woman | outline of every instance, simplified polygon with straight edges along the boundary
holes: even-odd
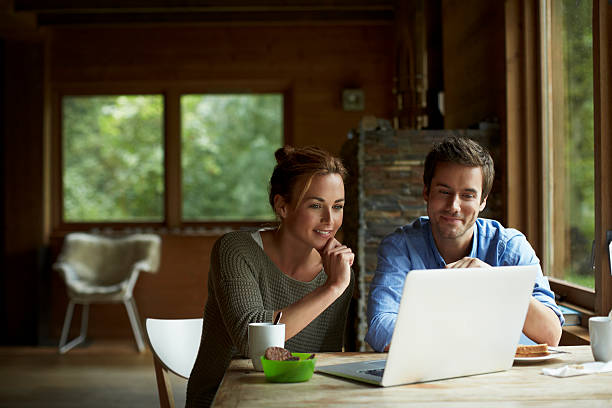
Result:
[[[199,352],[188,383],[187,394],[187,406],[209,406],[233,355],[248,355],[248,324],[254,322],[272,322],[278,313],[282,312],[281,322],[285,324],[285,347],[293,352],[341,351],[348,306],[352,294],[354,278],[351,269],[354,258],[353,252],[334,238],[343,221],[345,169],[340,161],[317,147],[298,148],[284,147],[275,152],[277,163],[270,181],[270,203],[280,222],[279,228],[252,232],[231,232],[220,238],[213,247],[209,275],[208,300],[205,308],[202,336]]]

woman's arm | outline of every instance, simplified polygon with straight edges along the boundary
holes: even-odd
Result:
[[[248,250],[250,237],[234,233],[230,233],[219,239],[215,244],[211,253],[211,266],[209,272],[209,301],[216,300],[221,319],[232,342],[242,355],[248,355],[248,324],[255,322],[272,322],[274,311],[264,308],[260,287],[253,273],[253,263]]]
[[[279,311],[265,310],[259,285],[252,271],[253,265],[240,241],[242,237],[231,234],[220,239],[215,245],[211,254],[211,263],[209,283],[217,301],[223,322],[233,343],[244,356],[248,354],[248,324],[254,322],[271,322]],[[324,247],[321,253],[324,269],[328,276],[326,283],[294,303],[282,309],[283,314],[280,322],[285,323],[285,339],[289,339],[298,333],[332,304],[346,289],[350,281],[351,272],[350,267],[355,257],[351,250],[334,239]]]
[[[350,283],[351,275],[351,268],[354,258],[354,254],[351,249],[341,244],[335,238],[331,238],[320,252],[323,263],[323,267],[328,277],[324,285],[319,287],[296,302],[280,310],[275,311],[274,318],[282,310],[282,317],[280,321],[285,324],[285,339],[288,340],[297,334],[331,305],[337,299],[344,293]]]

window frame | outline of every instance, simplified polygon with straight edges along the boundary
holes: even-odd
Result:
[[[543,254],[546,266],[545,273],[558,267],[555,259],[560,255],[557,248],[564,244],[561,231],[556,230],[555,225],[564,220],[555,210],[564,197],[564,192],[557,188],[554,192],[546,187],[553,184],[558,185],[563,183],[555,183],[555,175],[563,170],[559,163],[562,158],[559,152],[550,147],[557,145],[558,139],[563,137],[559,132],[564,131],[561,125],[564,112],[558,105],[551,105],[544,95],[555,95],[547,99],[553,99],[557,97],[559,92],[565,92],[559,69],[556,65],[561,61],[560,48],[553,43],[553,37],[562,34],[559,30],[559,22],[552,20],[561,16],[552,16],[553,0],[540,0],[539,33],[540,40],[541,72],[542,142],[544,146],[543,165],[543,175],[546,180],[543,194],[544,232],[543,237],[546,242],[554,241],[552,245],[544,245]],[[565,280],[553,277],[549,274],[548,278],[552,289],[561,301],[584,308],[591,311],[595,311],[595,290],[581,286]],[[593,43],[596,38],[593,32]]]
[[[252,94],[275,93],[283,95],[283,135],[282,144],[292,144],[292,123],[291,118],[292,94],[289,83],[282,81],[237,81],[218,83],[186,82],[174,83],[116,82],[111,84],[67,83],[56,84],[50,88],[51,123],[48,160],[50,170],[48,179],[50,202],[46,209],[51,223],[47,226],[54,235],[64,235],[71,231],[131,229],[154,229],[165,230],[231,228],[238,228],[244,226],[255,226],[271,222],[267,220],[217,221],[182,221],[181,164],[181,118],[180,97],[185,94]],[[63,166],[62,101],[64,96],[97,96],[100,95],[161,95],[163,99],[163,158],[164,176],[164,211],[161,222],[144,221],[110,222],[68,222],[63,219]]]
[[[540,47],[540,41],[550,35],[540,29],[546,26],[543,2],[552,0],[508,0],[505,4],[506,33],[507,125],[506,141],[507,169],[507,223],[525,232],[538,254],[543,254],[542,263],[544,271],[548,270],[551,255],[546,251],[545,240],[551,235],[545,206],[546,184],[542,182],[548,171],[544,136],[550,123],[543,102],[543,94],[549,90],[546,78],[550,69],[542,58],[547,49]],[[596,314],[607,314],[612,306],[612,283],[607,246],[606,231],[612,230],[612,188],[606,180],[612,180],[612,165],[608,159],[612,154],[612,142],[609,137],[612,109],[607,97],[610,93],[610,84],[607,74],[612,68],[610,52],[611,38],[609,32],[612,27],[612,8],[606,0],[593,0],[594,129],[595,179],[595,226],[594,265],[595,289],[591,290],[549,276],[551,287],[560,297],[560,301],[578,306]],[[581,323],[586,326],[586,319]]]

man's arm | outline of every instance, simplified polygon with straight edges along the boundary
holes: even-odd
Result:
[[[541,268],[539,268],[536,280],[523,329],[523,333],[532,340],[538,343],[546,343],[551,346],[557,346],[560,340],[564,322],[564,318],[555,301],[555,295],[551,290],[547,279],[543,274]],[[515,260],[510,264],[523,265],[530,265],[535,264],[540,265],[540,261],[525,236],[521,234],[517,234],[508,241],[507,246],[507,250],[509,254],[509,258]]]
[[[538,343],[546,343],[551,346],[557,346],[560,340],[562,331],[561,328],[563,322],[560,317],[554,310],[558,310],[554,301],[554,294],[550,291],[547,280],[540,271],[536,279],[532,297],[530,301],[523,329],[523,333],[532,340]],[[490,265],[476,258],[465,257],[458,261],[446,265],[447,268],[480,267],[489,267]],[[536,256],[531,261],[536,261],[540,264]]]
[[[550,307],[546,306],[535,298],[533,296],[530,301],[523,329],[525,335],[537,343],[545,343],[551,346],[558,346],[562,332],[560,321],[558,316]]]
[[[383,240],[378,249],[378,260],[377,269],[370,287],[367,310],[368,324],[368,331],[365,339],[375,351],[384,352],[390,343],[395,325],[405,279],[410,267],[404,246],[400,244],[400,234],[393,234]]]

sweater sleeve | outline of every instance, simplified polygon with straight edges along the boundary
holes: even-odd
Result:
[[[248,324],[255,322],[272,322],[274,311],[264,309],[263,302],[258,283],[254,271],[252,259],[248,257],[247,242],[239,239],[231,239],[227,236],[217,241],[211,255],[211,280],[221,314],[223,322],[235,348],[244,356],[248,355]]]

